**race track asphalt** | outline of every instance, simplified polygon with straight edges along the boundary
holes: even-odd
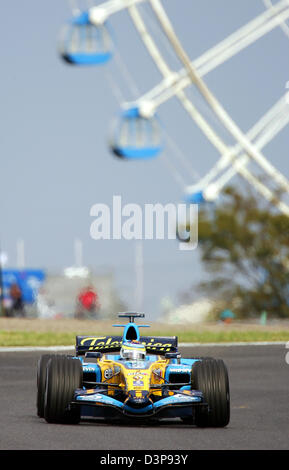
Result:
[[[184,424],[179,420],[164,421],[158,425],[150,424],[144,425],[112,424],[98,421],[85,421],[78,425],[63,425],[49,424],[36,416],[36,363],[42,352],[0,352],[0,450],[169,450],[264,450],[284,450],[289,448],[289,411],[288,402],[289,380],[289,366],[285,360],[286,351],[285,345],[193,347],[180,348],[184,357],[207,356],[222,358],[227,365],[229,371],[231,398],[231,420],[228,426],[222,429],[202,429]]]

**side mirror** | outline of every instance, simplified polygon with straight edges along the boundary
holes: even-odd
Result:
[[[102,353],[100,352],[86,352],[85,357],[88,358],[98,358],[98,359],[102,357]]]
[[[165,354],[165,358],[168,359],[177,359],[178,363],[180,363],[181,355],[179,352],[168,352]]]

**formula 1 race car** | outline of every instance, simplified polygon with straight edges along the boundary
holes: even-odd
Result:
[[[144,317],[144,313],[119,313],[119,317],[129,317],[129,324],[113,326],[124,327],[123,336],[76,336],[76,356],[44,354],[38,361],[37,374],[37,415],[50,423],[79,423],[82,418],[126,418],[131,420],[173,418],[179,417],[186,423],[201,426],[224,427],[229,423],[230,413],[229,380],[226,366],[222,360],[204,357],[182,358],[178,350],[177,337],[164,337],[140,336],[139,328],[149,325],[137,325],[134,320],[138,317]]]

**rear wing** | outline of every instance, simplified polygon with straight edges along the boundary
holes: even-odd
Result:
[[[120,351],[123,338],[122,336],[76,336],[76,355],[80,356],[85,354],[87,352],[102,352],[104,353]],[[140,337],[140,342],[145,345],[148,353],[153,354],[165,355],[168,352],[177,352],[178,340],[177,336],[171,337],[158,337],[146,336],[144,337]]]

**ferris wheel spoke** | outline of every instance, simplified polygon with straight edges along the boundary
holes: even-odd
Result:
[[[273,192],[264,184],[250,172],[244,167],[241,166],[239,169],[239,173],[267,200],[270,202],[273,202],[276,207],[284,214],[288,216],[289,216],[289,206],[277,197],[275,192]]]
[[[289,18],[289,3],[285,0],[281,0],[277,6],[262,14],[252,21],[209,50],[197,59],[191,62],[192,66],[196,69],[201,78],[229,59],[256,41],[281,24],[284,20]],[[191,85],[191,80],[185,68],[177,72],[173,72],[160,83],[144,95],[139,98],[138,102],[152,100],[156,109],[162,104],[177,94],[175,93]]]
[[[280,26],[283,31],[288,38],[289,38],[289,28],[288,24],[284,21]],[[263,0],[263,2],[267,9],[273,8],[277,6],[275,5],[273,5],[271,0]]]
[[[149,33],[143,20],[136,6],[132,6],[128,10],[137,30],[152,58],[162,74],[169,80],[172,76],[172,72],[163,58],[155,42]],[[207,122],[182,90],[175,93],[184,108],[202,131],[207,138],[218,151],[222,154],[227,151],[227,147],[221,139]],[[130,107],[130,104],[125,104],[129,107]],[[194,174],[197,173],[193,170]]]
[[[129,9],[133,20],[147,48],[161,71],[167,80],[171,80],[172,73],[164,61],[158,49],[148,32],[136,7],[134,6]],[[206,121],[182,91],[178,91],[177,96],[183,104],[185,109],[186,109],[205,134],[206,136],[220,152],[221,154],[229,152],[229,149]],[[253,175],[250,178],[250,172],[241,166],[239,173],[248,180],[249,178],[259,192],[265,197],[273,199],[274,194],[269,189],[264,187]],[[279,208],[286,211],[284,204],[280,202]]]
[[[98,25],[102,23],[108,19],[112,15],[126,9],[135,4],[146,2],[148,0],[108,0],[108,1],[93,7],[89,8],[89,17],[92,24]]]
[[[231,164],[229,169],[214,182],[210,181],[206,181],[203,185],[203,191],[205,200],[209,194],[213,194],[215,198],[220,193],[223,188],[237,173],[241,173],[240,168],[241,170],[250,162],[250,158],[244,153],[236,159],[233,156],[229,159]],[[255,145],[257,149],[261,149],[270,142],[274,136],[279,132],[288,124],[289,120],[288,112],[278,118],[276,123],[275,121],[267,132],[262,133],[260,137],[255,141]]]
[[[286,177],[276,169],[274,167],[255,147],[248,139],[239,128],[196,72],[176,35],[170,22],[159,0],[150,0],[153,9],[164,31],[171,43],[176,53],[184,65],[191,79],[192,83],[194,83],[214,112],[224,126],[242,147],[246,153],[260,165],[266,173],[276,181],[283,190],[289,192],[289,183]]]
[[[144,44],[161,73],[167,78],[171,77],[172,73],[162,56],[155,42],[149,33],[141,16],[136,6],[133,6],[128,9],[134,24]],[[227,147],[221,139],[207,122],[193,104],[187,97],[183,90],[176,92],[177,97],[187,112],[200,128],[208,139],[221,154],[226,153]],[[154,111],[152,107],[152,112]]]
[[[184,107],[200,128],[212,144],[218,149],[221,154],[227,152],[228,154],[228,148],[202,116],[189,99],[188,99],[183,91],[178,91],[177,96]],[[131,7],[129,10],[136,27],[149,51],[162,73],[169,77],[170,77],[171,72],[161,55],[157,47],[148,32],[136,7]]]
[[[248,139],[252,140],[257,139],[255,144],[258,149],[261,149],[267,145],[289,122],[289,105],[287,102],[287,92],[251,129],[247,134]],[[218,161],[206,175],[195,185],[188,186],[185,190],[189,193],[192,193],[201,189],[203,189],[208,185],[223,171],[231,164],[232,160],[237,158],[242,148],[238,143],[228,152],[222,155]],[[247,163],[250,157],[246,156],[246,161]],[[234,177],[235,170],[232,175]],[[228,170],[228,175],[229,173],[231,170]]]
[[[171,70],[164,59],[151,35],[149,33],[136,5],[134,5],[130,7],[129,6],[128,11],[135,26],[144,44],[147,49],[160,72],[166,79],[170,79],[173,72]],[[174,155],[178,158],[185,168],[187,173],[191,175],[194,179],[198,178],[197,172],[192,168],[191,164],[186,157],[180,150],[176,151],[176,147],[172,139],[167,135],[167,140],[174,153]],[[193,106],[183,92],[177,94],[178,99],[183,103],[186,103],[187,108]],[[149,111],[154,114],[154,107]],[[130,106],[129,103],[125,105]]]

